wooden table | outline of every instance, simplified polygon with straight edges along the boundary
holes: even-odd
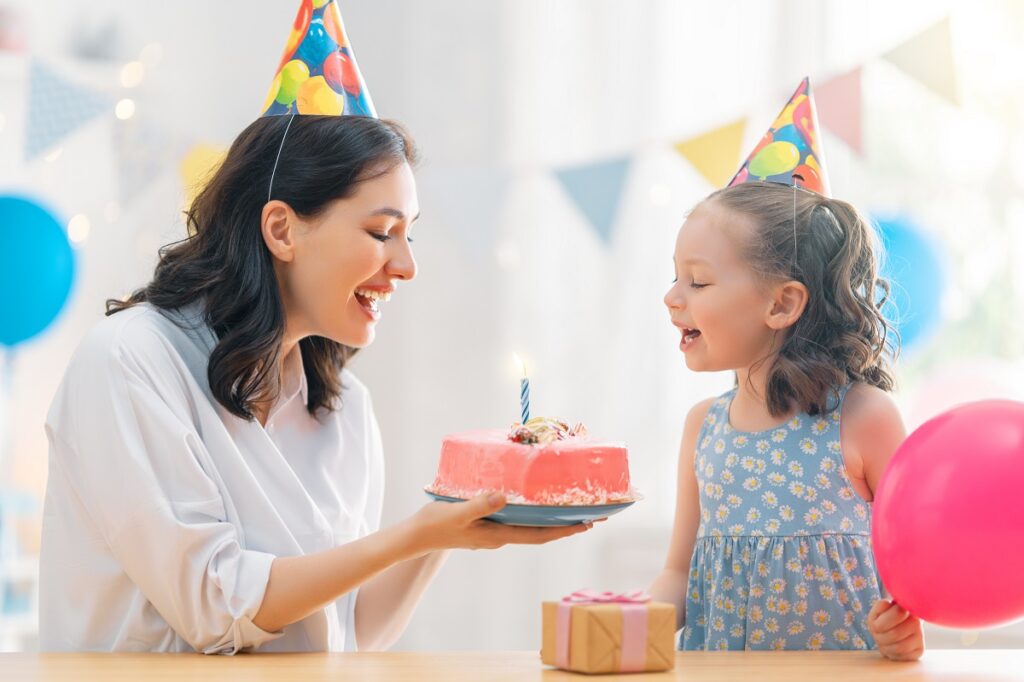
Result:
[[[992,680],[1024,680],[1024,650],[929,650],[921,661],[910,663],[892,663],[871,652],[678,652],[675,671],[642,675],[584,676],[543,667],[536,652],[457,652],[310,654],[245,654],[232,657],[185,654],[0,654],[0,681],[25,680],[144,681],[176,679],[255,682],[263,680],[340,681],[405,680],[451,682],[626,680],[699,680],[703,681],[752,680],[759,682],[786,681],[804,679],[829,682],[889,680],[986,682]]]

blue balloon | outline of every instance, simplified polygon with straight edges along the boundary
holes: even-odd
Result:
[[[30,199],[12,196],[0,196],[0,318],[0,345],[12,347],[40,333],[58,316],[70,293],[75,271],[74,255],[64,230],[59,222],[49,211]]]
[[[773,136],[773,141],[786,141],[792,143],[799,149],[805,148],[808,144],[793,125],[787,125],[776,130]]]
[[[943,250],[905,216],[876,220],[877,230],[883,246],[881,275],[889,281],[892,289],[889,299],[881,311],[898,328],[903,348],[912,347],[925,340],[937,329],[941,320],[941,303],[946,284]]]
[[[296,57],[304,61],[309,68],[311,77],[323,74],[322,65],[327,56],[338,49],[338,45],[327,32],[321,19],[315,19],[311,21],[306,35],[296,51]]]

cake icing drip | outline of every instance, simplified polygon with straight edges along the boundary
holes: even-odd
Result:
[[[528,420],[525,424],[517,423],[512,426],[508,437],[511,441],[522,444],[535,444],[546,445],[554,442],[587,435],[587,430],[581,422],[570,427],[567,423],[554,419],[542,417],[535,417]]]

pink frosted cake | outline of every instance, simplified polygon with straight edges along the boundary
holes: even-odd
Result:
[[[610,504],[631,501],[633,497],[628,467],[627,448],[621,444],[600,442],[589,437],[581,423],[571,428],[563,422],[538,417],[512,427],[511,431],[484,430],[448,435],[443,441],[437,476],[429,491],[444,496],[467,499],[485,491],[499,491],[505,494],[508,502],[514,504],[571,506]]]

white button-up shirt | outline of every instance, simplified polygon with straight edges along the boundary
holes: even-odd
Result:
[[[298,347],[285,360],[281,395],[268,415],[266,427],[234,416],[213,399],[207,380],[207,365],[216,339],[192,305],[170,316],[145,303],[105,318],[92,329],[76,351],[48,414],[49,472],[44,511],[40,579],[40,631],[43,650],[236,652],[248,648],[277,651],[355,650],[355,591],[277,634],[264,631],[251,622],[261,606],[274,557],[313,553],[352,541],[378,529],[383,496],[383,462],[379,431],[366,388],[347,370],[342,372],[342,408],[316,419],[306,411],[306,382]]]

